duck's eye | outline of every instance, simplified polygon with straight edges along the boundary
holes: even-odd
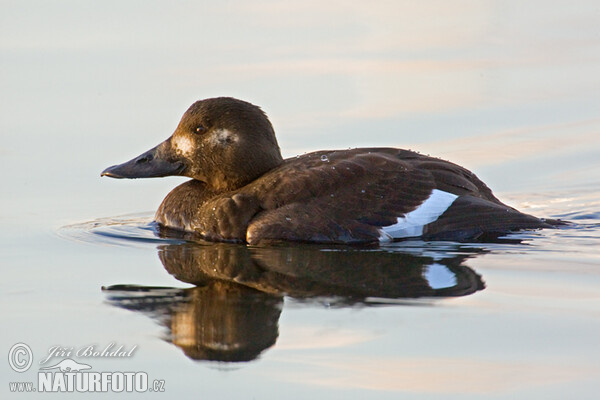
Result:
[[[199,134],[203,134],[206,130],[205,126],[201,125],[199,125],[193,129],[194,133]]]

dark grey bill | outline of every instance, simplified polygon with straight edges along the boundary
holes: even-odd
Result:
[[[184,170],[185,166],[182,161],[173,159],[167,156],[170,152],[166,151],[166,142],[161,144],[131,160],[124,163],[106,168],[101,174],[101,176],[107,176],[113,178],[130,178],[128,179],[140,178],[161,177],[174,175],[178,175]]]

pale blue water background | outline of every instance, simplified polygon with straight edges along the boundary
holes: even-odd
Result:
[[[132,359],[91,361],[96,371],[147,371],[151,379],[165,379],[168,397],[195,398],[464,398],[597,399],[600,384],[600,5],[594,1],[550,2],[545,1],[301,2],[34,1],[0,1],[0,168],[3,185],[0,211],[2,258],[0,352],[6,356],[13,343],[26,342],[34,352],[34,368],[19,375],[4,361],[0,361],[1,398],[47,398],[50,394],[9,393],[8,382],[36,380],[38,361],[55,345],[78,347],[115,343],[139,347]],[[252,362],[231,364],[193,361],[164,339],[166,328],[147,315],[113,306],[100,288],[115,284],[190,287],[167,274],[157,255],[157,244],[96,237],[82,229],[60,229],[65,225],[134,213],[150,216],[167,192],[184,179],[117,181],[98,177],[104,167],[129,159],[170,136],[185,109],[196,99],[222,95],[238,97],[262,106],[274,124],[284,157],[318,149],[366,146],[390,146],[410,148],[457,162],[476,172],[504,201],[534,215],[569,218],[578,224],[568,229],[519,234],[526,243],[478,246],[485,252],[464,262],[485,280],[486,289],[465,297],[428,299],[384,307],[329,305],[326,300],[302,302],[288,298],[283,300],[277,342]],[[418,253],[425,244],[414,243]]]

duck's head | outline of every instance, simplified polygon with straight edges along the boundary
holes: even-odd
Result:
[[[282,159],[272,126],[265,114],[260,108],[249,103],[232,98],[222,97],[197,101],[186,111],[172,136],[157,146],[133,159],[122,164],[112,166],[104,170],[101,175],[116,178],[137,178],[160,177],[174,175],[187,176],[206,183],[215,190],[221,191],[236,189],[248,183],[282,163]]]

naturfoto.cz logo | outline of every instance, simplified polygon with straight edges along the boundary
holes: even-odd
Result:
[[[53,346],[48,351],[48,355],[39,363],[41,366],[37,374],[37,383],[35,387],[33,382],[9,382],[9,391],[14,392],[151,392],[162,392],[166,389],[164,380],[157,379],[150,381],[146,372],[142,371],[107,371],[95,372],[90,364],[79,362],[71,358],[65,358],[45,366],[49,361],[58,357],[70,357],[75,355],[81,358],[115,358],[132,357],[137,346],[127,350],[122,346],[116,347],[113,342],[108,345],[100,350],[93,346],[86,346],[78,349]],[[8,361],[11,368],[16,372],[22,373],[31,368],[33,361],[33,353],[30,347],[23,343],[17,343],[9,349]]]

